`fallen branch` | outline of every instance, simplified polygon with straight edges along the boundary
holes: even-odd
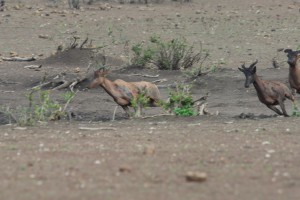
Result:
[[[19,62],[26,61],[34,61],[37,59],[33,57],[2,57],[2,60],[5,61],[21,61]]]
[[[5,84],[21,84],[18,82],[11,82],[3,80],[0,79],[0,83]]]
[[[156,114],[158,115],[154,115],[141,117],[141,119],[153,118],[163,116],[174,116],[174,114]]]
[[[0,92],[5,93],[14,93],[16,91],[12,91],[0,90]]]
[[[43,66],[41,65],[28,65],[23,67],[26,69],[31,69],[38,70]]]
[[[209,94],[204,95],[206,96],[201,97],[198,99],[192,102],[192,104],[193,104],[199,101],[203,101],[207,100],[207,99],[209,96]]]
[[[69,85],[69,90],[70,88],[71,92],[74,92],[74,89],[75,85],[76,85],[80,82],[77,81],[75,81]]]
[[[168,87],[172,88],[175,88],[177,84],[176,83],[172,83],[172,84],[161,85],[157,85],[158,88],[170,88]]]
[[[151,78],[155,78],[159,77],[159,75],[155,75],[141,74],[131,74],[128,76],[139,76]]]
[[[54,90],[58,90],[63,89],[69,87],[72,83],[68,81],[63,80],[63,83],[51,89]]]
[[[45,82],[47,83],[43,83],[41,84],[28,89],[26,90],[33,90],[42,88],[51,84],[53,83],[51,82]]]
[[[73,36],[74,41],[72,42],[74,43],[71,43],[69,48],[72,49],[74,49],[78,46],[77,39],[79,39],[79,37],[75,36]]]
[[[152,81],[152,83],[157,83],[166,82],[168,80],[164,78],[165,79],[160,79]]]
[[[207,107],[207,103],[205,102],[199,102],[196,104],[197,110],[197,115],[201,116],[204,115],[214,115],[214,114],[208,111],[206,105]],[[219,114],[218,111],[217,111],[215,115],[217,116]]]
[[[79,130],[90,130],[94,131],[101,130],[108,130],[117,131],[117,129],[112,127],[79,127]]]
[[[82,43],[80,46],[80,49],[82,49],[84,45],[88,42],[88,36]]]

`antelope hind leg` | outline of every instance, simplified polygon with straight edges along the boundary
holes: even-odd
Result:
[[[283,115],[283,113],[278,109],[274,106],[272,105],[267,105],[267,107],[275,112],[279,115]]]
[[[283,114],[285,117],[289,117],[289,116],[286,111],[285,106],[283,101],[282,101],[280,102],[279,103],[279,104],[282,110]]]
[[[131,118],[130,112],[128,106],[122,106],[122,107],[126,113],[127,117],[130,118]]]

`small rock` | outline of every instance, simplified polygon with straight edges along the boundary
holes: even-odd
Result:
[[[265,156],[266,158],[270,158],[271,156],[268,152]]]
[[[18,53],[13,51],[11,53],[10,51],[10,56],[13,57],[18,56]]]
[[[203,182],[207,180],[207,174],[203,172],[191,172],[191,171],[187,173],[186,176],[186,180],[190,182]]]
[[[94,160],[94,164],[98,165],[102,163],[101,162],[100,160],[96,160],[95,162]]]
[[[153,145],[147,145],[146,147],[145,145],[144,152],[142,152],[146,155],[151,155],[155,154],[155,146]]]
[[[76,68],[75,68],[74,72],[77,73],[79,73],[81,71],[79,67],[78,67]]]
[[[20,10],[20,6],[18,5],[16,5],[12,7],[16,10]]]
[[[268,141],[264,141],[263,140],[262,145],[269,145],[271,143]]]
[[[194,13],[199,14],[201,14],[201,12],[202,11],[198,10]]]
[[[126,166],[121,166],[119,169],[120,172],[125,172],[130,173],[132,171],[131,167],[124,165]]]
[[[51,38],[47,35],[43,35],[41,33],[38,37],[42,39],[48,39]]]
[[[30,174],[29,178],[30,177],[32,179],[36,178],[36,175],[34,174]]]

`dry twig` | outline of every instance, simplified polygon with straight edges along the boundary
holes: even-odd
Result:
[[[151,78],[155,78],[159,77],[159,75],[155,75],[141,74],[131,74],[128,76],[139,76]]]
[[[34,57],[2,57],[2,60],[5,61],[21,61],[19,62],[26,61],[34,61],[37,59]]]

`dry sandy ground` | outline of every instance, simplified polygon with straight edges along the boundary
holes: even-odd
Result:
[[[117,121],[110,121],[115,105],[111,98],[102,89],[80,90],[70,107],[76,116],[71,122],[60,121],[34,127],[20,128],[14,125],[4,125],[0,127],[0,199],[186,199],[223,199],[267,200],[298,199],[300,195],[299,156],[300,145],[299,140],[300,132],[299,119],[294,117],[286,118],[274,117],[272,112],[258,101],[253,86],[246,91],[243,85],[245,76],[235,69],[244,62],[248,64],[259,58],[258,72],[264,79],[273,79],[287,82],[288,67],[285,54],[276,50],[280,48],[297,48],[299,44],[299,1],[268,0],[264,1],[240,1],[236,0],[216,1],[207,1],[201,0],[186,4],[174,3],[147,6],[141,5],[97,4],[90,6],[83,5],[82,10],[76,11],[69,10],[66,5],[54,6],[46,1],[29,0],[25,2],[14,1],[8,2],[6,10],[0,13],[0,54],[5,57],[14,52],[21,56],[37,55],[39,60],[32,64],[44,64],[39,72],[22,68],[29,63],[0,61],[0,105],[14,107],[27,105],[28,89],[37,84],[45,74],[52,75],[64,70],[84,69],[87,65],[89,56],[85,51],[75,51],[50,57],[59,44],[68,44],[73,35],[92,38],[96,46],[105,46],[105,53],[112,58],[108,63],[112,66],[111,79],[120,78],[129,81],[143,80],[152,81],[154,79],[132,76],[133,73],[159,74],[160,78],[167,78],[165,85],[184,80],[183,72],[131,69],[123,70],[119,67],[127,61],[126,44],[132,45],[143,40],[148,41],[149,37],[155,34],[167,39],[183,36],[191,43],[197,45],[201,42],[204,48],[210,52],[209,65],[217,65],[217,71],[194,80],[192,95],[199,97],[209,92],[208,108],[212,113],[219,112],[218,116],[191,117],[187,118],[170,116],[144,119],[126,120],[121,109],[117,110]],[[185,179],[188,172],[202,172],[206,174],[206,180],[202,182],[190,182]],[[237,117],[242,113],[254,113],[254,119],[241,119]],[[280,69],[273,69],[271,62],[274,56],[280,64]],[[160,108],[146,110],[147,115],[162,113]],[[167,98],[168,90],[164,87],[161,91],[163,99]],[[65,91],[56,91],[51,94],[57,98]],[[291,102],[285,102],[289,113],[291,113]]]

